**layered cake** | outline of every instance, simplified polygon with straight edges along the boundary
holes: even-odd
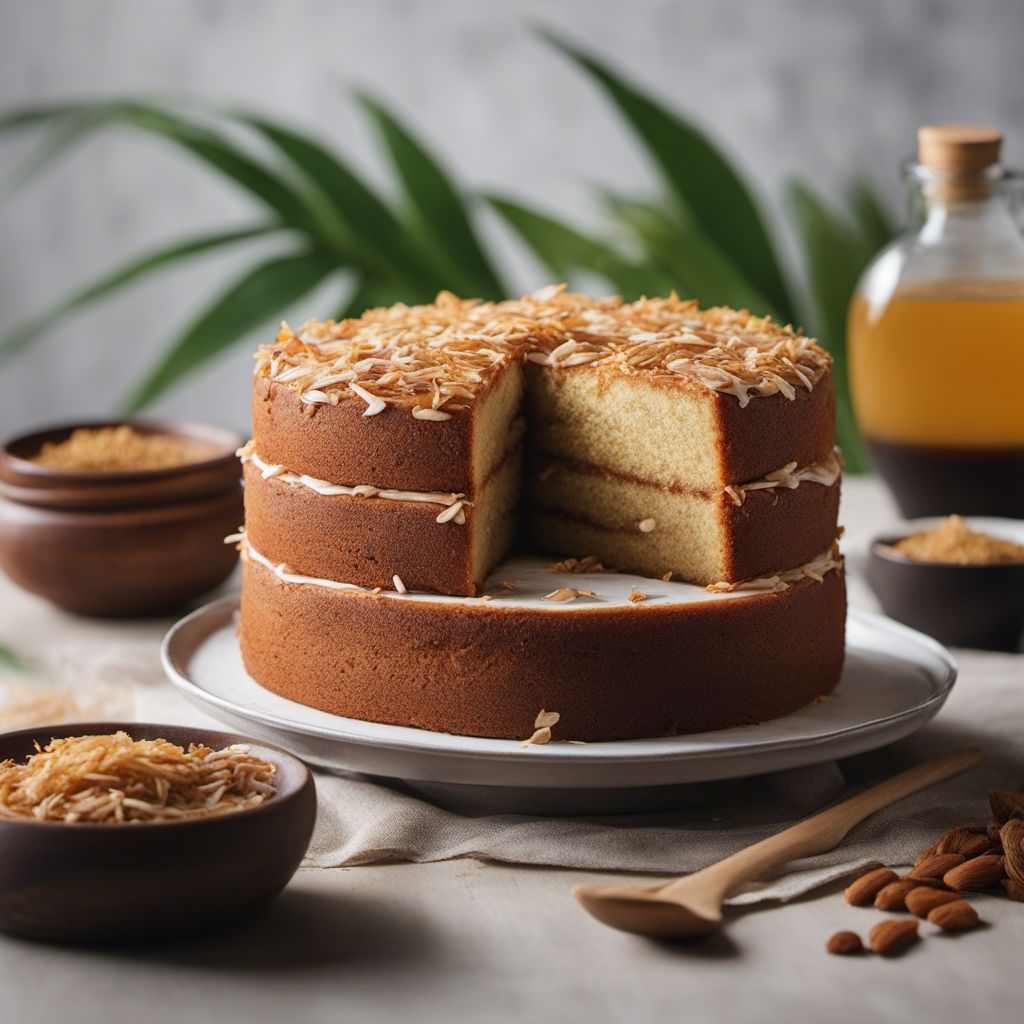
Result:
[[[246,480],[241,646],[247,668],[257,681],[280,694],[339,715],[473,735],[518,738],[530,735],[539,711],[557,712],[556,739],[598,740],[686,732],[760,721],[791,711],[834,688],[842,665],[845,601],[841,560],[836,549],[840,462],[834,447],[834,401],[829,356],[811,338],[746,313],[676,299],[596,300],[552,288],[514,302],[482,303],[443,294],[431,305],[370,310],[358,319],[284,328],[256,357],[252,441],[241,450]],[[511,551],[548,555],[501,566]]]

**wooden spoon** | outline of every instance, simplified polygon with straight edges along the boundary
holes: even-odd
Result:
[[[907,796],[960,773],[980,762],[982,753],[975,747],[941,756],[899,774],[696,873],[650,886],[616,885],[583,885],[575,887],[572,894],[590,914],[609,927],[655,938],[695,938],[709,934],[721,926],[723,900],[745,882],[761,879],[790,860],[833,850],[854,826],[875,812]]]

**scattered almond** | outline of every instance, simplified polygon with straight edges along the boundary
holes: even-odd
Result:
[[[989,852],[991,844],[982,826],[979,832],[970,826],[961,826],[950,830],[943,835],[934,846],[934,854],[961,854],[966,860]]]
[[[944,904],[957,901],[961,899],[958,893],[921,886],[908,893],[905,899],[906,908],[917,917],[926,918],[933,909]]]
[[[937,906],[927,916],[928,921],[946,931],[956,931],[969,929],[980,924],[980,919],[976,911],[967,901],[960,899]]]
[[[912,919],[887,919],[874,926],[869,933],[868,940],[871,948],[877,953],[888,956],[897,955],[901,953],[918,940],[919,921]]]
[[[989,791],[989,800],[993,818],[1001,825],[1013,818],[1024,818],[1024,793],[995,789]]]
[[[990,854],[973,858],[953,868],[943,876],[943,882],[952,889],[959,891],[979,891],[995,885],[1003,878],[1003,856]]]
[[[1024,883],[1013,879],[1003,879],[1002,885],[1009,899],[1020,902],[1024,902]]]
[[[908,877],[920,879],[941,879],[949,870],[966,861],[964,855],[957,853],[944,853],[942,854],[935,854],[918,862],[910,872]]]
[[[848,886],[844,892],[845,901],[851,906],[863,906],[872,903],[878,893],[882,888],[898,879],[897,873],[888,868],[880,867],[861,876]]]
[[[991,852],[1002,852],[1001,829],[1001,824],[993,819],[989,824],[987,830],[988,837],[992,846]]]
[[[924,880],[904,878],[891,882],[880,890],[875,897],[874,906],[880,910],[891,911],[901,911],[907,909],[905,900],[909,892],[920,885],[924,884]]]
[[[1024,884],[1024,819],[1014,818],[1005,823],[1000,830],[1000,837],[1003,849],[1005,874],[1012,880]]]
[[[861,953],[864,947],[861,939],[857,933],[850,931],[839,931],[829,938],[825,949],[830,953],[836,955],[853,955]]]
[[[631,603],[636,603],[644,601],[648,599],[648,595],[638,590],[634,589],[629,593],[628,598]]]

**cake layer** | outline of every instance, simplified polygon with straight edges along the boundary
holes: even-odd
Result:
[[[246,532],[253,545],[275,564],[284,563],[292,572],[347,581],[367,587],[397,588],[396,575],[404,588],[465,595],[476,594],[493,566],[507,554],[513,538],[521,456],[517,446],[469,500],[457,494],[382,491],[383,497],[336,492],[352,490],[288,472],[265,474],[281,467],[267,467],[264,459],[244,456]]]
[[[655,480],[661,484],[721,491],[727,485],[757,478],[795,459],[801,465],[825,460],[834,447],[834,396],[829,378],[810,391],[798,390],[791,399],[779,394],[759,398],[742,408],[734,396],[709,389],[686,378],[653,378],[638,374],[625,376],[617,366],[562,369],[529,367],[526,406],[532,446],[539,451],[604,468],[631,477]]]
[[[786,714],[833,690],[840,676],[844,651],[845,591],[841,564],[826,554],[808,573],[795,570],[783,580],[765,582],[768,590],[710,593],[695,587],[606,573],[582,575],[544,571],[537,561],[519,560],[500,568],[487,585],[499,594],[491,600],[382,593],[278,573],[259,552],[248,548],[243,567],[240,644],[247,669],[256,681],[284,697],[342,716],[453,733],[514,739],[531,737],[539,711],[558,712],[553,739],[595,741],[698,732],[763,721]],[[556,600],[564,590],[593,592],[565,601]]]
[[[348,392],[329,392],[344,397],[334,402],[305,402],[296,387],[258,375],[253,382],[252,429],[255,448],[267,461],[287,466],[291,471],[334,482],[356,481],[381,487],[426,491],[474,492],[491,475],[510,447],[510,433],[519,417],[523,384],[521,365],[507,361],[492,368],[473,404],[446,412],[436,411],[446,419],[421,419],[412,414],[418,406],[411,400],[396,400],[368,416],[368,403]]]
[[[839,498],[839,462],[833,458],[834,471],[819,477],[831,485],[805,480],[795,487],[754,485],[752,490],[685,490],[622,477],[594,467],[539,457],[528,469],[525,488],[531,537],[537,550],[578,557],[591,554],[615,569],[659,577],[669,572],[682,579],[701,584],[748,579],[807,562],[828,546],[836,535]]]

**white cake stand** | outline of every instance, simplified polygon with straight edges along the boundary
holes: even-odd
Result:
[[[525,747],[518,741],[465,737],[343,718],[300,705],[264,689],[247,674],[240,657],[235,628],[238,598],[224,598],[201,608],[178,622],[166,635],[161,654],[167,676],[186,698],[238,731],[279,744],[316,766],[400,780],[433,796],[486,809],[540,813],[592,813],[645,810],[682,804],[691,785],[769,773],[833,760],[879,748],[917,731],[938,712],[952,688],[957,670],[950,653],[930,638],[882,617],[853,610],[848,620],[846,665],[838,688],[827,700],[764,724],[677,737],[581,744],[554,743]]]

